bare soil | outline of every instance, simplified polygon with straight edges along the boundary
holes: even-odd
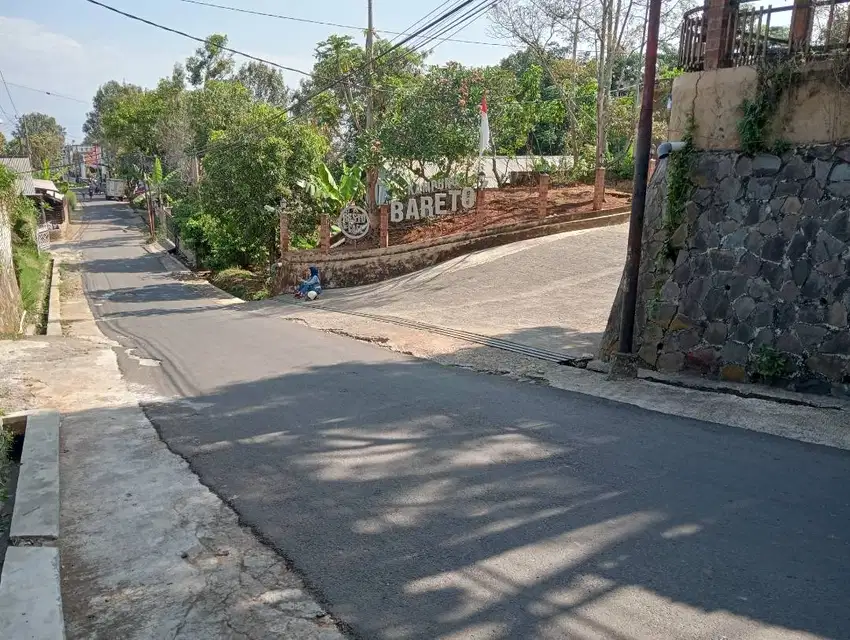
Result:
[[[390,246],[426,240],[449,235],[483,230],[495,227],[539,220],[538,196],[537,187],[508,187],[500,189],[487,189],[476,210],[466,214],[442,217],[429,224],[417,223],[390,225]],[[567,187],[549,188],[546,219],[554,222],[578,213],[592,211],[593,185],[574,185]],[[631,199],[627,194],[608,190],[606,194],[604,209],[611,209],[628,204]]]

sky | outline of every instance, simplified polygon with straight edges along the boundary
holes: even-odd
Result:
[[[153,88],[160,77],[170,75],[174,63],[190,56],[199,43],[120,16],[83,0],[0,0],[0,69],[8,82],[14,107],[4,88],[0,85],[0,131],[9,139],[14,126],[12,119],[18,114],[38,111],[54,116],[67,131],[67,143],[83,141],[82,125],[98,86],[112,79]],[[362,32],[238,13],[171,0],[101,0],[105,4],[202,38],[217,32],[229,35],[229,47],[288,66],[310,72],[315,44],[333,33],[348,34],[361,40]],[[286,0],[208,0],[212,3],[309,19],[354,25],[366,25],[366,0],[315,0],[306,3]],[[403,31],[441,4],[440,0],[413,2],[400,0],[374,0],[375,28]],[[433,64],[454,60],[469,65],[495,64],[512,51],[509,47],[442,42],[428,60]],[[458,33],[457,38],[495,42],[485,16]],[[300,75],[284,71],[287,84],[297,86]],[[73,98],[77,101],[28,90],[16,84]],[[391,39],[397,36],[380,34]]]

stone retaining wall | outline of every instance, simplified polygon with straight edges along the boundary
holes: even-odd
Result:
[[[765,364],[780,363],[779,383],[794,390],[850,395],[850,332],[847,325],[850,308],[850,145],[820,145],[792,150],[781,157],[767,153],[753,157],[734,152],[697,152],[692,178],[694,190],[684,209],[684,220],[668,239],[663,223],[666,209],[667,169],[660,166],[651,184],[645,225],[636,336],[640,357],[648,366],[665,371],[690,370],[735,381],[764,379]],[[602,344],[602,358],[615,351],[620,294]],[[675,261],[659,258],[666,243],[674,249]]]
[[[471,252],[523,240],[569,231],[624,223],[629,219],[628,207],[614,209],[576,214],[573,218],[561,222],[539,221],[504,226],[487,230],[453,235],[410,244],[392,246],[387,248],[335,253],[324,253],[318,250],[291,252],[287,261],[279,271],[273,287],[273,295],[283,293],[309,265],[317,265],[321,271],[323,284],[326,288],[338,288],[375,283],[422,269]]]

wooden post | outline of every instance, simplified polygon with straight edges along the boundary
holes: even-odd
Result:
[[[545,218],[547,214],[548,196],[548,189],[550,177],[548,173],[540,173],[538,179],[538,202],[539,218]]]
[[[320,227],[320,248],[323,253],[328,253],[330,249],[330,220],[328,214],[324,214],[321,216]]]
[[[704,70],[713,70],[730,66],[731,62],[731,57],[729,33],[729,25],[733,10],[731,0],[706,0],[705,7],[706,33],[705,38]]]
[[[389,245],[388,231],[389,225],[389,205],[384,204],[380,206],[379,211],[380,220],[379,235],[379,248],[387,248]]]
[[[603,166],[596,170],[595,177],[594,195],[593,204],[593,210],[598,210],[602,209],[604,202],[605,180],[606,170]]]
[[[791,51],[795,52],[805,50],[810,35],[812,12],[809,0],[795,0],[792,12],[790,28],[790,43]]]

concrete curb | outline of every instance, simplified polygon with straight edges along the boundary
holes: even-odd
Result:
[[[59,437],[60,415],[56,412],[47,411],[28,414],[26,419],[24,444],[10,532],[10,545],[7,550],[0,582],[0,638],[26,638],[36,640],[60,640],[65,638],[64,622],[62,608],[59,551],[57,545],[59,537],[60,496],[59,475]],[[20,416],[16,415],[13,421],[20,428]]]
[[[46,335],[51,336],[62,336],[60,298],[60,269],[61,259],[54,258],[53,263],[49,299],[48,317],[46,331]]]

